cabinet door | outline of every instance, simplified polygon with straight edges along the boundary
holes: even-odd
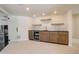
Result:
[[[65,44],[69,45],[68,44],[68,32],[59,32],[58,35],[59,35],[58,39],[58,43]]]
[[[34,34],[32,30],[29,30],[29,39],[32,40],[34,39]]]
[[[39,40],[42,41],[48,42],[49,40],[49,32],[40,32]]]
[[[50,37],[49,42],[52,42],[57,43],[58,39],[58,32],[50,32]]]

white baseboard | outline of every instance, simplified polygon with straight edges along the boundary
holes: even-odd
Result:
[[[9,44],[11,42],[16,42],[23,41],[27,41],[27,39],[17,39],[15,40],[10,40]]]

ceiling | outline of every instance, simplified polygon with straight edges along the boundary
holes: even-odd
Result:
[[[54,14],[54,11],[57,11],[57,14],[64,14],[67,10],[71,9],[76,10],[78,11],[75,13],[79,12],[79,5],[77,3],[76,5],[72,4],[73,5],[65,4],[1,4],[0,7],[7,11],[9,13],[15,15],[25,16],[29,16],[33,17],[33,15],[35,15],[39,17],[40,15],[41,17],[43,12],[44,13],[47,15],[51,15]],[[30,8],[29,12],[28,10],[27,12],[26,8]]]

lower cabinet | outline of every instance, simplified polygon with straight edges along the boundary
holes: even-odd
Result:
[[[59,32],[55,31],[47,32],[49,31],[45,32],[40,32],[40,41],[48,42],[55,43],[63,44],[68,45],[68,32],[64,31],[57,31]]]
[[[68,45],[68,40],[69,42],[68,37],[68,31],[39,31],[39,41],[46,42],[48,42],[55,43]],[[34,31],[29,31],[29,38],[30,40],[34,40]]]
[[[58,43],[63,44],[68,44],[68,32],[58,32]]]
[[[43,41],[48,42],[49,40],[49,32],[47,32],[43,31],[45,32],[40,32],[39,39],[41,41]]]
[[[30,30],[29,31],[29,39],[32,40],[34,39],[34,31]]]
[[[50,37],[49,42],[57,43],[58,41],[58,32],[50,32],[50,34],[49,39]]]

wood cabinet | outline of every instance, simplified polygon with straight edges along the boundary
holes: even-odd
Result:
[[[40,41],[51,42],[52,43],[56,43],[68,45],[68,32],[66,31],[45,31],[47,32],[43,31],[41,32],[40,33]]]
[[[49,40],[49,32],[45,31],[41,31],[43,32],[40,32],[39,40],[42,41],[48,42]]]
[[[58,32],[58,43],[63,44],[68,44],[68,32]]]
[[[29,31],[29,39],[32,40],[34,39],[34,31],[30,30]]]
[[[39,41],[47,42],[56,43],[68,45],[68,31],[39,31]],[[31,40],[35,40],[34,37],[34,31],[30,30],[29,31],[29,39]]]
[[[58,32],[50,32],[50,34],[49,39],[50,37],[49,42],[52,42],[57,43],[58,41]]]

